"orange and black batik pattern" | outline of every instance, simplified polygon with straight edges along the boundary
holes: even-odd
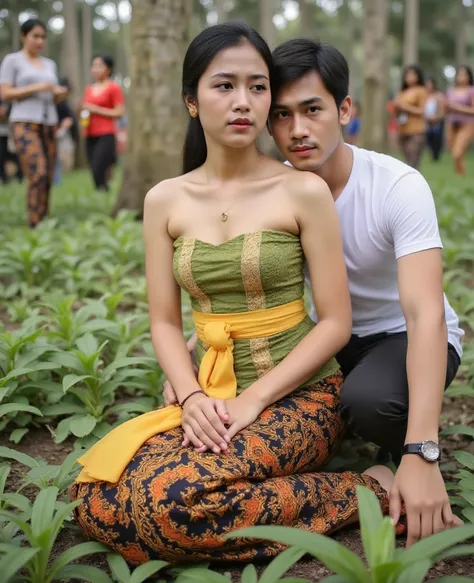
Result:
[[[182,447],[183,433],[181,428],[157,435],[143,445],[116,484],[101,483],[76,483],[72,488],[72,499],[83,498],[84,502],[76,509],[76,520],[90,537],[104,543],[123,555],[130,564],[135,565],[157,558],[171,561],[245,561],[272,557],[282,550],[282,546],[271,542],[248,539],[225,540],[224,536],[237,529],[257,525],[286,525],[318,533],[332,533],[357,513],[356,485],[365,485],[375,492],[386,510],[389,501],[378,483],[370,477],[350,472],[328,473],[318,471],[334,454],[341,440],[343,429],[339,407],[339,397],[342,375],[337,375],[320,380],[314,387],[298,390],[266,409],[255,422],[235,436],[227,453],[198,453],[191,447]]]
[[[48,214],[49,196],[54,176],[56,160],[56,127],[26,122],[12,122],[12,132],[18,157],[22,171],[28,182],[27,187],[27,203],[28,221],[30,228],[35,226]]]

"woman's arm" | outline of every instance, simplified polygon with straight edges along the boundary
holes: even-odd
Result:
[[[310,275],[313,297],[319,321],[314,328],[279,364],[242,393],[239,398],[258,402],[262,410],[291,392],[305,382],[347,343],[351,335],[352,319],[349,289],[337,214],[334,202],[328,187],[324,181],[311,173],[291,174],[291,188],[296,217],[300,228],[300,236]]]
[[[1,86],[0,95],[3,100],[8,101],[20,101],[38,92],[54,92],[54,84],[49,82],[41,82],[18,88],[14,87],[10,84],[4,82]]]
[[[160,183],[148,193],[145,200],[144,217],[144,229],[147,285],[152,341],[157,358],[164,372],[176,391],[178,403],[182,403],[190,394],[195,393],[183,406],[182,426],[185,433],[186,444],[190,442],[200,451],[210,448],[217,453],[227,448],[228,434],[219,414],[225,419],[225,407],[223,401],[209,398],[203,393],[197,380],[193,367],[192,359],[183,334],[182,323],[180,290],[173,274],[173,240],[169,235],[167,226],[170,205],[176,198],[176,180],[168,180]]]
[[[160,365],[176,391],[180,403],[192,392],[200,389],[193,367],[190,353],[187,347],[182,328],[180,289],[173,275],[173,241],[168,232],[167,227],[168,214],[171,201],[170,190],[176,191],[176,186],[170,189],[170,181],[163,181],[148,192],[145,199],[144,212],[144,231],[147,287],[152,341],[155,352]]]
[[[91,113],[111,118],[121,118],[125,113],[125,108],[123,104],[119,104],[112,108],[106,108],[98,106],[88,103],[83,103],[81,109],[87,109]]]
[[[464,105],[452,102],[448,102],[448,108],[450,111],[467,114],[472,115],[474,115],[474,89],[471,93],[471,105],[469,106]]]

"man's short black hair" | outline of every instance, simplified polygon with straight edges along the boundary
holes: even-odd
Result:
[[[326,89],[333,97],[338,108],[349,93],[349,71],[347,61],[340,51],[331,45],[314,41],[310,39],[301,38],[287,41],[281,44],[273,50],[274,70],[272,78],[272,94],[275,100],[279,92],[284,86],[300,79],[308,73],[315,72],[319,75]]]

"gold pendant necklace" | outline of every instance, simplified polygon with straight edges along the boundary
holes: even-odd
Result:
[[[221,222],[226,222],[228,220],[228,216],[226,212],[223,212],[221,215]]]

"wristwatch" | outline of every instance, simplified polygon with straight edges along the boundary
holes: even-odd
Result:
[[[406,444],[402,449],[402,455],[409,454],[416,454],[422,457],[425,461],[434,463],[440,461],[441,453],[439,445],[435,441],[427,440],[419,443]]]

